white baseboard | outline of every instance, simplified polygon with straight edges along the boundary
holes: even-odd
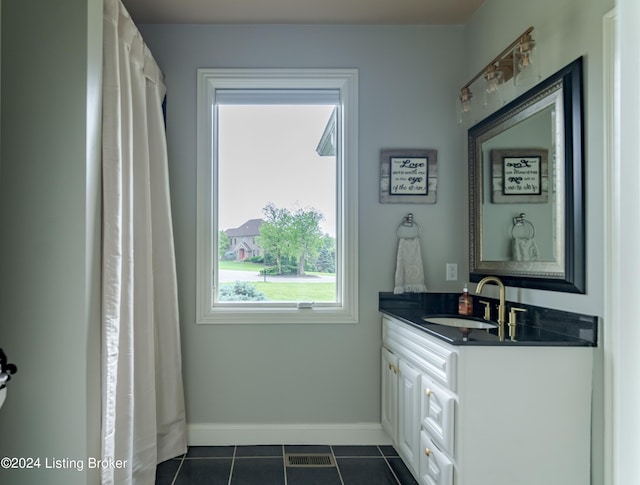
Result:
[[[188,445],[193,446],[258,445],[263,444],[318,444],[341,445],[387,445],[392,443],[390,438],[379,423],[329,424],[242,424],[194,423],[188,425]]]

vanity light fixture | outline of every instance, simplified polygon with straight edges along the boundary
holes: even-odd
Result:
[[[515,68],[515,84],[518,86],[532,84],[536,82],[541,78],[537,55],[536,43],[529,32],[522,35],[516,48],[513,49],[513,64]]]
[[[487,108],[496,103],[496,101],[499,97],[499,85],[504,82],[505,74],[501,68],[499,63],[488,65],[484,75],[485,86],[484,93],[484,101],[483,108]]]
[[[462,124],[467,123],[469,117],[471,112],[471,100],[473,96],[469,87],[464,87],[461,92],[456,104],[457,116],[457,120],[458,124]]]
[[[485,93],[492,95],[497,93],[499,84],[503,81],[503,73],[496,64],[492,64],[487,67],[484,76],[486,82]]]
[[[515,85],[523,85],[540,80],[539,67],[536,57],[536,43],[532,36],[533,27],[530,27],[516,39],[468,82],[462,87],[457,102],[457,120],[459,125],[468,122],[472,109],[471,101],[473,97],[471,86],[482,77],[484,84],[484,107],[497,103],[502,104],[500,97],[500,86],[515,77]]]

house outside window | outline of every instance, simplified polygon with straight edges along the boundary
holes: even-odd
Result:
[[[357,317],[357,70],[348,69],[199,69],[198,74],[198,212],[197,262],[198,280],[197,323],[356,323]]]
[[[260,235],[260,227],[264,221],[261,219],[250,219],[237,228],[228,229],[225,231],[231,242],[227,254],[233,253],[234,261],[244,261],[248,259],[259,257],[262,255],[260,246],[256,242],[256,235]],[[241,238],[239,243],[237,237]]]

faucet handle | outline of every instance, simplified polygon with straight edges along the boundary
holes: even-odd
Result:
[[[522,308],[514,307],[513,306],[510,310],[509,319],[509,323],[512,324],[516,324],[517,315],[516,312],[526,312],[527,310]]]
[[[509,314],[509,320],[508,324],[509,330],[509,338],[514,342],[516,334],[517,316],[517,312],[526,312],[526,309],[515,307],[511,307]]]
[[[491,318],[491,303],[487,301],[481,300],[478,301],[485,306],[484,309],[484,317],[482,317],[486,320],[490,320]]]

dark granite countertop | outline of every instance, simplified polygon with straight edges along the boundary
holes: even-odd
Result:
[[[505,321],[505,342],[499,342],[496,329],[489,332],[485,330],[473,330],[466,341],[458,328],[426,322],[422,317],[449,316],[457,316],[457,301],[460,294],[444,293],[394,294],[382,291],[379,295],[379,311],[385,314],[403,321],[412,326],[420,329],[452,345],[507,346],[597,346],[597,317],[550,309],[529,305],[506,302],[507,321],[510,307],[524,308],[528,311],[518,314],[518,324],[516,330],[516,341],[509,340],[508,327]],[[481,320],[485,307],[478,302],[478,297],[474,295],[474,317]],[[482,297],[483,300],[491,302],[494,309],[497,303],[496,299]]]

